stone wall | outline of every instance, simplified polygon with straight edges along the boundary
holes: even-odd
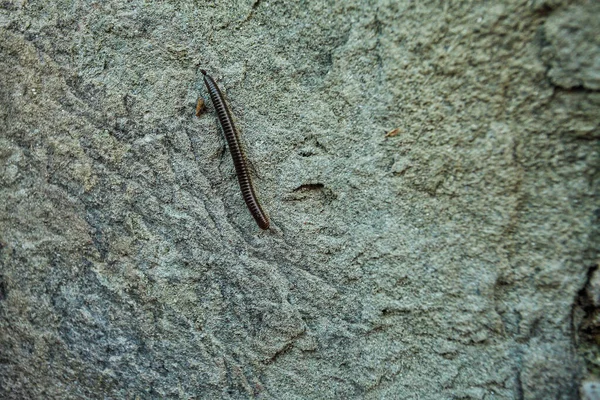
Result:
[[[0,396],[4,399],[236,399],[251,398],[272,399],[578,399],[580,385],[594,383],[600,366],[598,304],[599,194],[600,8],[594,1],[266,1],[82,1],[7,0],[0,4]],[[260,231],[245,207],[199,68],[205,68],[222,87],[242,136],[262,204],[271,219],[271,230]],[[195,117],[197,96],[207,101],[207,113]]]

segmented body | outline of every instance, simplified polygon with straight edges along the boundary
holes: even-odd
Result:
[[[204,76],[204,81],[215,109],[232,157],[235,170],[243,198],[251,214],[260,228],[265,230],[269,228],[269,220],[259,203],[255,192],[247,164],[247,160],[240,142],[239,135],[233,123],[232,117],[221,92],[214,79],[207,74],[205,70],[200,70]]]

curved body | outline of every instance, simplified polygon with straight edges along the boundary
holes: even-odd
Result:
[[[262,209],[255,193],[247,164],[246,158],[241,145],[238,133],[233,123],[232,117],[221,92],[214,79],[207,74],[205,70],[200,70],[204,76],[204,81],[215,109],[232,157],[235,170],[243,198],[251,214],[260,228],[265,230],[269,228],[269,219]]]

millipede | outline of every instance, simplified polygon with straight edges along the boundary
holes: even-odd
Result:
[[[260,228],[264,230],[269,228],[270,223],[268,218],[261,206],[256,195],[248,167],[247,159],[240,141],[239,133],[235,127],[233,121],[231,114],[220,89],[212,77],[204,70],[200,70],[204,77],[204,82],[216,112],[221,127],[231,154],[238,181],[242,194],[244,200],[251,214]]]

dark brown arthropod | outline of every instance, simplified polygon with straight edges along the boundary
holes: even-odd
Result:
[[[204,81],[215,109],[232,157],[234,166],[243,198],[251,214],[260,228],[265,230],[269,228],[269,220],[259,203],[252,183],[245,154],[241,145],[239,134],[235,127],[229,110],[222,94],[219,88],[213,78],[209,76],[205,70],[200,70],[204,76]]]

